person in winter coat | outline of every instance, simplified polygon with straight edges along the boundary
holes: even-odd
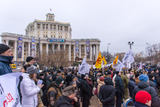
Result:
[[[100,87],[99,95],[98,96],[103,105],[103,107],[114,107],[115,101],[115,89],[113,85],[112,79],[107,77],[104,81],[106,83]]]
[[[129,80],[126,75],[125,76],[123,70],[121,73],[121,77],[123,82],[124,90],[124,99],[126,100],[128,97],[128,90]]]
[[[48,75],[46,79],[46,88],[48,88],[49,87],[51,82],[52,82],[52,76],[50,75]]]
[[[137,92],[137,93],[135,97],[136,102],[135,103],[135,107],[150,107],[151,105],[151,99],[152,99],[150,94],[146,91],[141,91]]]
[[[159,107],[160,103],[158,95],[156,91],[153,87],[149,86],[148,82],[149,84],[149,79],[147,75],[143,74],[142,73],[139,77],[140,83],[139,81],[138,86],[135,87],[134,92],[133,100],[135,103],[135,97],[136,93],[143,90],[143,91],[147,91],[151,96],[152,98],[151,102],[152,101],[151,107]]]
[[[155,71],[155,79],[157,83],[158,92],[159,98],[160,96],[160,74],[158,69],[153,70]]]
[[[117,71],[115,72],[117,76],[116,75],[115,81],[116,95],[116,107],[121,107],[122,102],[124,93],[124,89],[123,82],[121,78],[120,73],[121,72]]]
[[[11,62],[13,59],[13,53],[9,46],[8,46],[4,44],[0,44],[0,75],[4,75],[5,74],[13,72],[12,71],[12,70],[9,65],[9,64],[13,63]]]
[[[136,85],[135,80],[132,78],[135,76],[131,75],[130,78],[129,83],[129,87],[128,85],[129,89],[130,97],[133,98],[133,95],[134,89]]]
[[[156,84],[154,82],[154,74],[150,74],[148,75],[149,79],[149,85],[152,87],[158,92],[156,86]]]
[[[36,67],[32,65],[33,66],[31,66],[26,69],[26,73],[24,73],[22,74],[23,78],[23,79],[20,85],[20,89],[22,96],[22,107],[37,107],[38,103],[37,95],[40,90],[43,86],[44,85],[38,85],[38,87],[35,83],[36,78],[36,74],[38,71]]]
[[[80,107],[80,103],[79,103],[77,98],[76,95],[76,88],[73,86],[70,86],[66,87],[63,91],[63,95],[59,98],[57,102],[56,107]]]
[[[52,82],[51,83],[48,90],[47,95],[48,105],[46,106],[50,107],[54,107],[56,104],[58,99],[62,96],[62,92],[60,88],[63,84],[58,85],[60,86],[56,85],[59,83]]]
[[[91,88],[86,79],[85,75],[82,74],[81,77],[82,79],[80,87],[82,100],[82,107],[89,107],[90,100],[92,95]]]

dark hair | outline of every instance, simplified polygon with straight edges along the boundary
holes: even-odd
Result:
[[[25,70],[25,72],[27,68],[31,66],[30,64],[27,64],[23,65],[23,67]]]

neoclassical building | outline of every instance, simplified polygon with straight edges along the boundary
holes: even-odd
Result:
[[[91,64],[95,61],[97,57],[100,50],[100,40],[98,39],[72,39],[72,35],[71,33],[72,31],[70,23],[64,23],[56,21],[55,20],[55,15],[52,13],[48,13],[46,16],[46,20],[35,20],[27,25],[26,30],[25,28],[26,34],[24,35],[16,34],[5,32],[0,35],[2,38],[2,42],[12,47],[12,49],[14,53],[14,62],[20,62],[18,63],[24,62],[27,56],[30,56],[37,57],[40,55],[46,54],[46,55],[50,54],[54,54],[55,51],[66,51],[68,54],[68,60],[71,62],[75,61],[75,57],[83,58],[85,57],[87,61]]]

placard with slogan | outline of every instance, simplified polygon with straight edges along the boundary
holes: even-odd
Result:
[[[19,97],[18,89],[17,89],[19,81],[19,76],[21,75],[20,71],[19,73],[11,73],[0,76],[0,107],[21,107]]]

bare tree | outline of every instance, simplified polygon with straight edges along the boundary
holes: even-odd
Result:
[[[38,65],[50,67],[56,66],[59,67],[61,66],[66,67],[69,65],[68,54],[66,51],[60,50],[62,51],[55,51],[54,53],[52,52],[48,53],[50,54],[48,55],[44,53],[43,53],[41,58],[40,58],[38,63],[40,64]]]

